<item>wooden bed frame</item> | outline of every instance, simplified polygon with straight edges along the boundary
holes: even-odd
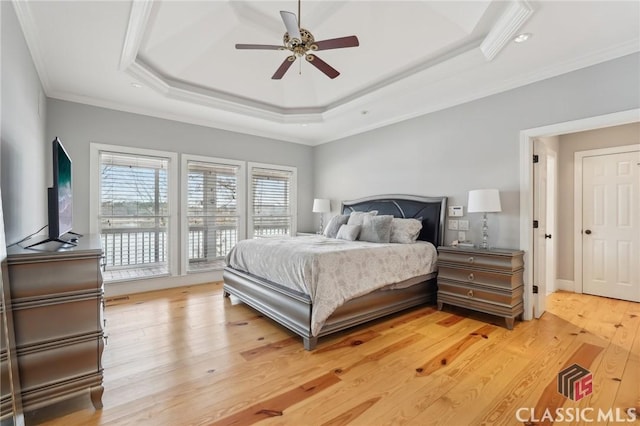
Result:
[[[234,295],[243,302],[301,336],[306,350],[313,350],[317,343],[318,338],[412,307],[424,304],[435,304],[437,287],[435,277],[403,289],[389,290],[379,290],[351,300],[340,307],[330,316],[317,336],[311,335],[311,314],[313,306],[309,296],[230,267],[226,267],[223,274],[223,288],[224,296]],[[420,218],[424,225],[417,239],[431,242],[437,247],[443,244],[444,234],[444,225],[447,197],[428,197],[405,195],[384,195],[343,202],[341,211],[345,214],[355,211],[368,211],[377,210],[379,215],[390,215],[401,218]]]

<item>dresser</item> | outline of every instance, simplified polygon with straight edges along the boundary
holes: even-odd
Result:
[[[42,407],[89,391],[94,408],[102,408],[103,374],[101,359],[104,346],[103,315],[103,285],[100,263],[102,256],[100,238],[96,235],[88,235],[79,239],[76,247],[63,248],[53,251],[23,249],[15,246],[8,249],[7,261],[13,313],[17,357],[23,407],[25,411]],[[59,243],[48,243],[48,248],[56,249]]]
[[[437,301],[438,309],[442,309],[444,303],[504,317],[508,329],[513,329],[514,319],[523,313],[523,296],[524,252],[519,250],[501,249],[487,249],[465,248],[443,246],[438,248],[438,288]]]

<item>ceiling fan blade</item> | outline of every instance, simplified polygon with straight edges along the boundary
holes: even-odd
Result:
[[[359,46],[359,41],[356,35],[350,36],[319,41],[315,42],[314,45],[317,46],[317,49],[311,48],[314,50],[324,50],[340,48],[355,47]]]
[[[286,72],[291,66],[296,59],[296,55],[292,55],[288,57],[287,57],[280,66],[277,70],[272,77],[272,79],[278,79],[278,80],[282,78]]]
[[[311,54],[306,55],[306,60],[328,76],[329,78],[333,79],[340,75],[340,73],[328,64],[315,55]]]
[[[287,31],[289,35],[290,39],[296,39],[301,42],[301,35],[299,30],[298,21],[295,14],[291,12],[285,11],[280,11],[281,16],[285,25]]]
[[[273,45],[251,44],[236,44],[235,47],[237,49],[247,49],[268,50],[277,50],[284,49],[284,47],[283,46]]]

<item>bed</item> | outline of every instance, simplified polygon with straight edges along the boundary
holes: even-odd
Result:
[[[414,276],[393,285],[386,285],[341,303],[324,319],[319,323],[316,314],[326,307],[316,302],[309,292],[279,283],[275,280],[266,278],[248,267],[240,266],[228,259],[238,255],[230,252],[223,274],[223,292],[225,297],[233,296],[302,337],[305,350],[313,350],[319,338],[381,317],[423,304],[436,304],[436,285],[435,272]],[[384,195],[343,202],[341,210],[342,214],[377,211],[379,215],[391,215],[397,218],[417,218],[423,223],[415,244],[436,248],[444,242],[444,221],[447,197],[429,197],[406,195]],[[315,246],[338,245],[338,241],[322,241],[323,237],[289,237],[291,244]],[[288,246],[289,241],[267,239],[266,244],[271,244],[271,248]],[[263,258],[264,263],[275,261],[270,255]],[[273,254],[273,250],[267,248],[267,253]]]

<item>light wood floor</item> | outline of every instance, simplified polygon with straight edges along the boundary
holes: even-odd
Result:
[[[316,351],[304,351],[300,339],[244,305],[222,297],[221,283],[134,295],[127,300],[109,301],[106,309],[108,341],[103,358],[105,378],[104,408],[95,412],[88,395],[27,414],[27,424],[70,425],[169,425],[250,424],[260,421],[260,425],[380,425],[391,424],[436,425],[524,424],[537,424],[545,408],[581,409],[586,421],[565,424],[616,424],[606,420],[589,423],[599,408],[605,411],[635,407],[640,414],[640,304],[569,293],[556,293],[548,297],[548,312],[539,320],[518,323],[512,332],[503,327],[500,319],[446,307],[442,312],[426,306],[327,338],[321,338]],[[563,397],[556,391],[557,372],[576,362],[593,373],[593,393],[576,403]],[[629,419],[625,411],[621,411],[624,420]],[[529,412],[536,407],[533,419]]]

